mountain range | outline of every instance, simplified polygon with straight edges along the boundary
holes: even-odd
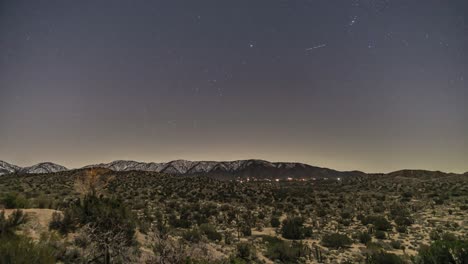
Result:
[[[53,173],[56,172],[67,171],[68,169],[66,167],[56,164],[49,162],[40,163],[29,167],[21,167],[14,165],[8,163],[3,161],[0,161],[0,175],[12,173],[31,174]]]
[[[342,178],[350,176],[361,176],[367,174],[359,171],[341,171],[325,168],[317,167],[301,163],[289,162],[272,162],[261,160],[251,159],[249,160],[225,161],[198,161],[176,160],[164,163],[156,163],[152,162],[148,163],[143,162],[119,160],[108,163],[104,163],[85,166],[80,169],[100,168],[104,168],[116,171],[142,171],[157,172],[175,175],[201,175],[215,177],[221,179],[246,178],[253,178],[262,179],[267,178],[271,179],[304,178]],[[12,173],[27,174],[53,173],[70,170],[63,166],[49,162],[42,163],[32,166],[23,168],[0,160],[0,175]],[[419,170],[403,170],[390,173],[387,175],[432,174],[446,174],[442,172],[434,172]]]

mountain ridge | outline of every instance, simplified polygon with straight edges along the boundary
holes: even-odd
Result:
[[[223,179],[242,178],[276,178],[280,179],[293,178],[344,178],[350,176],[357,176],[374,175],[360,171],[340,171],[328,168],[318,167],[303,163],[295,162],[271,162],[259,159],[252,159],[228,161],[192,161],[179,159],[166,162],[157,163],[155,162],[141,162],[130,160],[117,160],[107,163],[91,164],[78,169],[104,168],[116,171],[146,171],[177,175],[191,175],[195,176],[199,175],[212,176]],[[12,173],[30,174],[51,173],[71,170],[63,166],[50,162],[44,162],[28,167],[20,167],[0,160],[0,175]],[[454,175],[457,173],[447,173],[438,171],[420,170],[400,170],[388,173],[382,173],[383,175],[396,176],[414,176],[426,174],[442,176],[445,175]]]

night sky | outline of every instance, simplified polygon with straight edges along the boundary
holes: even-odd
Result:
[[[0,160],[23,166],[49,160],[73,168],[93,163],[124,159],[161,162],[177,159],[202,160],[229,160],[255,158],[276,161],[295,161],[342,170],[362,170],[368,172],[386,172],[399,169],[425,169],[458,172],[468,171],[468,0],[257,0],[75,1],[56,0],[40,1],[0,0]]]

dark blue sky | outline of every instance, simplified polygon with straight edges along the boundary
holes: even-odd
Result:
[[[287,161],[297,161],[344,170],[387,171],[405,168],[418,168],[462,172],[467,171],[468,149],[468,2],[464,0],[276,0],[196,1],[190,0],[148,1],[20,1],[0,1],[0,159],[21,165],[47,160],[74,167],[117,159],[132,159],[146,161],[167,161],[172,159],[225,160],[252,158]]]

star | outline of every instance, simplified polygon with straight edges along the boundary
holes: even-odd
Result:
[[[350,27],[354,25],[357,21],[357,18],[359,17],[355,16],[354,16],[352,20],[350,21],[349,25]]]

